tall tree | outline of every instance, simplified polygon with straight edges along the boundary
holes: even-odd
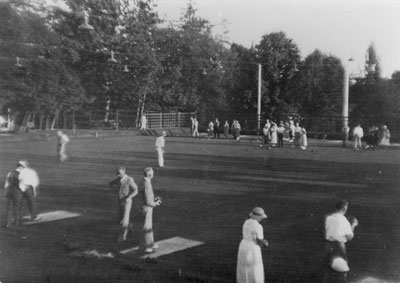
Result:
[[[47,111],[52,112],[58,109],[79,107],[86,99],[84,91],[81,86],[79,77],[65,63],[60,57],[49,59],[46,46],[58,43],[58,36],[49,28],[44,19],[37,14],[31,12],[30,6],[21,1],[15,3],[0,3],[0,21],[4,22],[0,26],[0,52],[5,61],[0,68],[0,95],[8,102],[8,106],[15,110]],[[20,59],[17,66],[14,61],[17,56]]]
[[[327,55],[316,49],[314,52],[307,56],[300,66],[298,72],[290,85],[290,91],[291,95],[294,99],[293,103],[297,103],[301,114],[310,116],[329,115],[336,115],[340,114],[341,108],[343,81],[344,70],[339,59],[331,55]]]
[[[263,93],[263,100],[264,108],[268,112],[273,113],[283,111],[289,102],[288,89],[289,83],[296,73],[300,59],[300,54],[297,45],[282,32],[274,32],[263,36],[260,43],[256,47],[258,50],[259,61],[262,65],[262,77],[266,84],[266,89]]]
[[[365,83],[367,84],[371,84],[378,83],[381,78],[381,69],[379,59],[373,43],[371,43],[368,48],[366,53],[365,64]]]

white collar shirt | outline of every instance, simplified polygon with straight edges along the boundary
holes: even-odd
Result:
[[[35,170],[34,170],[30,168],[25,168],[21,170],[19,176],[19,187],[22,192],[24,192],[30,187],[28,186],[32,186],[34,190],[38,187],[39,183],[40,183],[39,178]]]
[[[349,222],[345,216],[341,213],[333,213],[327,217],[325,222],[326,240],[334,242],[339,242],[343,243],[347,242],[347,236],[353,236],[353,231]]]
[[[161,136],[156,139],[155,147],[158,148],[164,148],[165,144],[165,140],[163,136]]]

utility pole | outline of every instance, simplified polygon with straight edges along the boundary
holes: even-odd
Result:
[[[354,59],[350,58],[345,63],[344,69],[343,90],[343,94],[342,115],[342,121],[343,125],[342,129],[343,135],[343,147],[348,148],[349,130],[348,122],[349,116],[349,80],[348,63]]]
[[[257,123],[258,129],[261,129],[261,88],[262,72],[262,68],[261,64],[258,64],[258,94],[257,119]]]

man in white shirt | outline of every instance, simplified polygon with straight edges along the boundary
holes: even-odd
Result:
[[[20,212],[22,203],[22,196],[27,202],[28,208],[31,215],[31,221],[36,221],[42,219],[36,215],[34,198],[36,197],[37,193],[37,188],[40,183],[38,175],[34,169],[30,168],[28,161],[21,160],[17,164],[23,168],[20,170],[19,179],[19,188],[22,193],[22,195],[18,201],[17,208]]]
[[[160,167],[164,167],[164,159],[163,155],[165,152],[164,148],[165,146],[165,140],[166,132],[164,131],[162,131],[161,136],[160,136],[156,139],[155,148],[157,152],[158,156],[158,166]]]
[[[61,131],[57,131],[57,151],[59,156],[59,160],[61,161],[65,161],[68,158],[66,152],[66,146],[69,141],[70,141],[69,137],[60,130]]]
[[[358,125],[353,129],[353,134],[355,142],[354,147],[357,151],[357,149],[360,150],[362,149],[362,143],[361,139],[362,139],[364,134],[363,129],[362,129],[360,124],[356,124]]]
[[[325,263],[328,265],[325,270],[324,275],[324,282],[332,282],[330,277],[332,277],[331,271],[332,261],[333,259],[338,257],[344,259],[347,263],[346,243],[354,238],[354,230],[358,223],[357,219],[353,218],[350,222],[345,216],[348,208],[348,202],[344,200],[341,200],[336,203],[334,212],[326,217],[325,222],[325,238],[326,242],[325,249]],[[336,277],[341,277],[341,281],[346,282],[347,272],[341,272],[336,274],[335,273]]]

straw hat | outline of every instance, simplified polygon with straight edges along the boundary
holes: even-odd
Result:
[[[250,213],[249,215],[252,217],[257,217],[261,219],[263,219],[267,218],[267,216],[264,211],[261,207],[255,207]]]

